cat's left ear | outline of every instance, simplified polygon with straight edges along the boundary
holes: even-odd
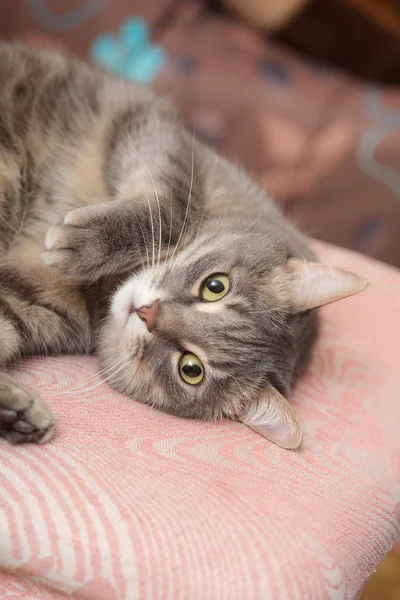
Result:
[[[288,300],[296,310],[301,311],[308,310],[332,303],[363,291],[369,282],[362,276],[343,269],[323,264],[307,262],[294,259],[290,259],[283,271],[284,278],[281,282],[285,288],[284,292],[290,295]]]
[[[296,449],[300,444],[302,440],[302,428],[300,422],[293,409],[285,398],[272,386],[268,386],[262,393],[258,402],[252,405],[239,417],[242,422],[267,439],[281,447],[287,449]]]

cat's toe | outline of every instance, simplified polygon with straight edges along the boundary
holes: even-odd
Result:
[[[66,250],[72,253],[77,253],[82,247],[82,245],[87,237],[87,232],[71,226],[60,225],[51,227],[47,232],[45,239],[45,251],[50,252],[60,250]]]
[[[109,204],[103,205],[97,205],[92,206],[88,206],[72,210],[65,216],[64,221],[64,225],[80,228],[86,228],[92,226],[99,216],[101,216],[103,212],[107,213],[109,210]]]
[[[91,266],[88,256],[88,246],[90,243],[91,233],[86,230],[66,225],[58,225],[50,228],[46,234],[45,243],[45,249],[43,253],[43,259],[46,264],[68,276],[77,277],[86,275]]]
[[[32,394],[25,390],[20,388],[15,384],[7,380],[6,386],[3,381],[0,385],[0,436],[5,438],[11,443],[17,443],[30,442],[43,443],[47,441],[51,438],[55,424],[55,420],[51,411],[39,396],[32,392]]]
[[[66,248],[70,249],[72,244],[74,244],[74,240],[70,239],[69,233],[64,226],[60,225],[61,226],[56,226],[50,227],[48,231],[45,238],[45,250],[49,251]]]
[[[7,419],[4,419],[4,411],[0,411],[0,435],[5,438],[12,444],[25,443],[29,442],[44,443],[48,441],[52,436],[55,424],[55,420],[50,410],[46,407],[39,409],[33,405],[32,407],[26,410],[7,415]]]
[[[74,254],[73,250],[67,249],[46,249],[42,254],[43,259],[46,264],[51,267],[56,269],[66,275],[72,275],[72,276],[76,274],[76,261],[74,261]]]

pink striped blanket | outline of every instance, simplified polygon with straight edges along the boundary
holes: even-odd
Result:
[[[317,246],[323,259],[365,274],[373,284],[360,295],[323,310],[323,331],[311,366],[294,393],[293,402],[304,424],[304,443],[299,451],[283,451],[236,422],[212,424],[180,420],[118,395],[104,383],[94,387],[92,380],[99,368],[95,357],[50,358],[29,360],[21,364],[17,376],[41,391],[59,417],[54,441],[45,446],[10,447],[0,441],[0,599],[5,600],[44,600],[50,598],[98,600],[290,600],[356,599],[365,582],[400,533],[400,274],[391,268],[336,248]]]

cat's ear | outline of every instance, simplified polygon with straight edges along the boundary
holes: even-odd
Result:
[[[366,287],[368,282],[363,276],[338,268],[329,265],[307,262],[290,258],[284,270],[286,283],[290,297],[290,302],[294,306],[295,310],[302,311],[315,308],[332,303],[361,292]]]
[[[272,386],[268,386],[262,393],[258,401],[250,406],[240,417],[240,420],[259,434],[281,447],[287,449],[296,449],[300,444],[302,440],[302,428],[300,422],[293,409],[285,398]]]

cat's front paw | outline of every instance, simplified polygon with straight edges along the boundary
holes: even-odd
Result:
[[[45,240],[45,250],[43,254],[44,261],[50,266],[56,269],[64,275],[77,278],[97,279],[102,276],[117,273],[132,260],[132,235],[126,234],[123,230],[121,215],[116,206],[106,203],[77,209],[68,213],[61,224],[50,228],[47,233]]]
[[[42,257],[46,263],[63,274],[73,277],[86,277],[95,271],[104,256],[104,252],[99,233],[99,226],[94,220],[89,218],[88,209],[78,209],[67,214],[62,223],[49,229],[45,239],[45,250]]]
[[[52,435],[55,423],[55,419],[51,411],[39,395],[35,392],[24,387],[20,387],[18,383],[7,377],[0,375],[0,437],[3,437],[11,443],[17,443],[30,442],[43,443],[49,440]]]

